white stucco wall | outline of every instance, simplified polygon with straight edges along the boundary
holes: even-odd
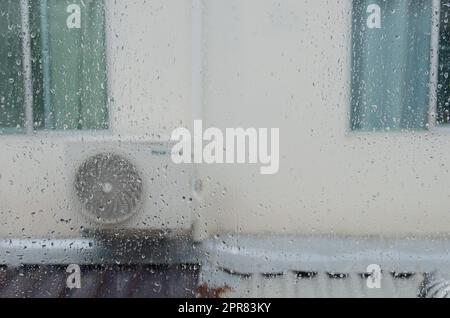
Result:
[[[281,128],[280,172],[273,176],[260,176],[258,165],[198,166],[197,171],[203,182],[203,191],[198,194],[194,215],[196,219],[196,238],[203,238],[221,232],[299,234],[370,234],[391,236],[422,235],[446,233],[450,230],[450,194],[449,181],[450,133],[443,130],[415,133],[349,133],[348,117],[350,96],[351,0],[206,0],[203,6],[203,117],[205,126],[226,127],[269,127]],[[112,124],[112,137],[132,136],[144,139],[166,138],[175,127],[192,125],[192,71],[192,2],[188,0],[107,0],[107,31]],[[65,136],[55,137],[51,134],[32,136],[0,136],[0,236],[59,236],[76,235],[81,221],[63,222],[79,218],[67,208]],[[176,197],[180,193],[167,193]]]
[[[274,176],[260,176],[257,166],[206,166],[201,172],[205,181],[204,201],[199,209],[204,221],[199,224],[198,235],[226,232],[255,233],[267,232],[305,234],[333,234],[405,236],[411,234],[422,235],[446,233],[450,230],[450,194],[449,181],[450,134],[442,130],[413,133],[349,133],[351,26],[351,0],[316,0],[312,1],[284,0],[210,0],[205,3],[205,106],[204,117],[208,125],[222,127],[279,127],[281,135],[281,157],[279,174]]]

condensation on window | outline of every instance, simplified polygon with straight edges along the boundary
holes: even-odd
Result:
[[[450,137],[447,125],[450,117],[449,38],[450,0],[183,0],[0,0],[0,297],[29,298],[182,298],[175,310],[180,312],[201,311],[209,315],[208,307],[192,307],[184,298],[254,298],[259,305],[232,307],[228,310],[265,312],[276,311],[265,298],[402,297],[444,298],[449,296],[450,168]]]

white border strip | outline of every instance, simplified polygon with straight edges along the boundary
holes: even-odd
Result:
[[[438,270],[444,273],[450,273],[450,240],[446,238],[432,238],[390,239],[378,237],[308,236],[293,236],[271,235],[263,236],[226,235],[202,243],[202,251],[209,256],[209,262],[223,268],[239,273],[273,273],[293,271],[344,273],[364,273],[369,265],[375,264],[381,266],[383,270],[404,273],[424,273]]]

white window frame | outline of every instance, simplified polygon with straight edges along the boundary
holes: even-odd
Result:
[[[430,64],[429,99],[429,117],[428,121],[429,127],[428,131],[441,130],[448,130],[450,133],[450,127],[445,127],[448,125],[437,125],[437,115],[438,93],[439,71],[439,59],[440,27],[441,4],[441,0],[432,0],[432,15],[431,52]]]
[[[21,21],[22,39],[22,60],[24,76],[24,106],[25,118],[24,129],[27,134],[32,134],[34,130],[33,104],[34,104],[32,72],[32,64],[31,41],[31,37],[29,9],[29,0],[20,0]]]

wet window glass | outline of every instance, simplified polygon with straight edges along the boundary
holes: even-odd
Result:
[[[13,128],[19,131],[25,128],[25,122],[30,125],[25,114],[31,114],[34,130],[87,130],[108,128],[107,93],[104,11],[103,1],[31,0],[28,14],[24,13],[19,1],[1,1],[2,13],[8,19],[2,19],[2,50],[5,61],[2,65],[1,80],[5,88],[2,98],[3,128]],[[31,79],[24,76],[28,66],[31,71]],[[27,94],[24,88],[27,84],[33,90]],[[25,42],[23,36],[29,37]]]
[[[24,127],[25,112],[24,111],[24,95],[22,63],[21,26],[21,14],[19,1],[12,0],[8,1],[0,1],[0,57],[1,61],[0,66],[0,131],[18,131]]]
[[[174,302],[148,301],[147,309],[212,316],[216,313],[277,312],[274,298],[450,298],[450,4],[448,0],[0,0],[0,298],[134,298],[183,298]],[[210,303],[207,298],[238,298],[230,301]],[[293,302],[293,311],[304,307]]]
[[[358,0],[353,2],[352,67],[352,113],[351,126],[353,130],[419,130],[427,128],[429,110],[430,52],[432,20],[432,0],[408,0],[386,1]]]

